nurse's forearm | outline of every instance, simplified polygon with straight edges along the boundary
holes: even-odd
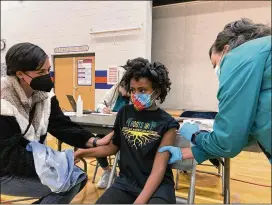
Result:
[[[196,160],[198,164],[200,164],[204,161],[210,158],[212,158],[212,156],[208,156],[202,149],[197,146],[193,146],[190,148],[182,148],[181,150],[182,154],[182,158],[183,160],[190,159],[194,159]]]

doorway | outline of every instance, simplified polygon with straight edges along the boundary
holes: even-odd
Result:
[[[55,93],[59,101],[61,108],[65,111],[73,111],[73,110],[66,96],[67,95],[72,95],[76,102],[79,95],[81,96],[83,103],[83,110],[95,110],[95,53],[89,53],[87,54],[58,55],[53,56],[53,60],[55,76]]]

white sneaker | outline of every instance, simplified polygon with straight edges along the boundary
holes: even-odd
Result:
[[[108,183],[111,171],[112,170],[108,170],[104,171],[100,180],[97,184],[97,188],[104,189],[106,188]],[[114,177],[115,179],[116,175],[116,173]]]

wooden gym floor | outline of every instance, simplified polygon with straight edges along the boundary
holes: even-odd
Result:
[[[271,204],[271,165],[262,153],[257,153],[243,152],[231,160],[231,178],[233,178],[230,183],[231,199],[231,203],[264,203]],[[223,202],[223,197],[221,194],[221,178],[213,175],[197,173],[196,180],[196,192],[195,203],[200,204],[208,203],[219,204]],[[73,204],[93,204],[102,194],[104,190],[98,189],[96,188],[96,184],[100,178],[102,171],[100,167],[96,178],[96,182],[92,184],[92,179],[96,161],[91,166],[90,162],[96,159],[87,159],[88,163],[88,173],[89,181],[85,187],[72,201]],[[177,196],[186,197],[188,192],[190,178],[190,174],[181,173],[179,180],[179,190],[175,192]],[[56,139],[49,135],[47,144],[55,149],[57,148]],[[217,171],[214,167],[201,166],[197,166],[197,170],[217,172]],[[4,196],[1,200],[10,200],[14,197]],[[25,201],[23,202],[15,202],[18,203],[30,203],[33,201]],[[70,148],[70,147],[64,144],[63,149]],[[237,180],[246,181],[250,183],[245,183]],[[83,167],[83,165],[80,161],[79,166]],[[174,170],[174,177],[176,174],[176,170]]]

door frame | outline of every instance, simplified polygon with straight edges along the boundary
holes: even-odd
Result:
[[[51,55],[52,63],[51,67],[53,72],[54,72],[54,85],[56,81],[56,75],[57,73],[55,69],[55,59],[58,58],[67,58],[72,57],[70,58],[83,57],[90,57],[90,56],[95,58],[95,53],[93,52],[90,52],[86,53],[75,53],[59,54],[55,54]],[[75,76],[75,75],[76,70],[74,66],[73,71],[73,76]],[[73,96],[75,99],[75,90],[73,87]],[[75,86],[76,82],[75,83],[75,79],[73,79],[73,86]],[[75,61],[73,64],[75,65]],[[94,85],[95,87],[95,82]],[[55,86],[54,89],[55,91]],[[95,67],[94,68],[95,70]],[[94,89],[95,91],[95,88]],[[94,94],[95,96],[95,93]]]
[[[95,53],[91,52],[89,53],[75,53],[59,54],[55,54],[51,55],[52,63],[52,65],[51,65],[53,69],[53,70],[55,74],[55,58],[61,58],[76,57],[86,57],[90,56],[95,57]]]

